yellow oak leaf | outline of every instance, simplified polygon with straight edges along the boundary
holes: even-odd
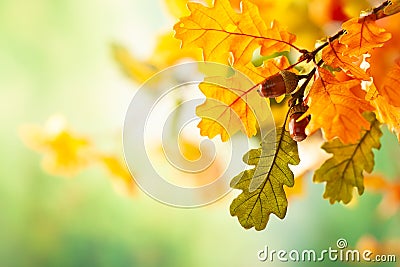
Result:
[[[182,18],[174,27],[176,38],[181,40],[183,49],[188,47],[193,48],[198,47],[203,50],[203,57],[205,61],[212,61],[226,64],[229,63],[234,66],[241,65],[245,65],[252,60],[253,53],[257,48],[261,47],[260,54],[266,56],[277,52],[289,50],[291,47],[297,49],[293,44],[296,37],[282,28],[278,22],[274,21],[270,24],[265,22],[261,17],[256,5],[248,1],[242,1],[242,12],[238,13],[233,9],[228,0],[214,0],[214,6],[210,8],[198,3],[188,3],[188,7],[191,13],[190,16]]]
[[[198,125],[201,135],[211,138],[220,135],[222,141],[227,141],[231,135],[241,129],[249,138],[257,133],[257,126],[266,119],[266,112],[268,105],[266,99],[259,96],[253,83],[246,77],[238,72],[235,72],[232,76],[228,77],[220,76],[216,76],[206,77],[199,87],[202,92],[206,97],[205,102],[196,108],[196,114],[202,119]]]
[[[355,62],[360,60],[357,58],[348,56],[346,46],[342,44],[336,40],[329,44],[322,52],[322,58],[325,63],[335,68],[341,68],[345,72],[353,77],[357,79],[364,80],[370,80],[370,76],[362,69],[358,66]]]
[[[361,88],[360,81],[352,79],[345,81],[339,81],[328,71],[319,67],[319,76],[312,86],[307,100],[309,107],[305,115],[311,115],[311,119],[307,129],[310,133],[322,128],[326,139],[330,140],[337,136],[345,143],[351,143],[355,142],[359,139],[362,128],[369,129],[369,122],[361,115],[365,111],[374,109],[365,99],[365,93]]]
[[[400,107],[400,60],[398,60],[392,69],[386,74],[382,85],[377,87],[377,89],[380,95],[385,98],[385,99],[388,103],[389,104],[395,107]]]
[[[340,43],[347,45],[347,53],[351,56],[359,56],[366,53],[370,52],[372,49],[383,46],[383,44],[391,38],[391,34],[384,29],[378,26],[375,21],[373,17],[369,16],[368,17],[356,18],[347,21],[342,24],[342,28],[347,32],[339,39]]]

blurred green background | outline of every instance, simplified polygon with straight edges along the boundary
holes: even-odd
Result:
[[[111,56],[110,45],[114,40],[125,44],[138,55],[149,56],[157,34],[173,25],[174,19],[168,16],[161,1],[114,0],[82,1],[38,0],[0,0],[0,117],[2,122],[0,144],[1,149],[0,194],[0,266],[256,266],[260,265],[295,266],[297,263],[259,262],[256,253],[267,245],[272,249],[309,249],[322,250],[335,245],[338,238],[345,238],[353,248],[361,237],[369,234],[381,241],[400,237],[400,213],[388,219],[380,217],[377,208],[382,199],[382,195],[366,192],[353,206],[333,205],[322,199],[323,185],[311,183],[311,174],[307,178],[305,195],[291,200],[286,218],[282,221],[272,216],[265,232],[245,231],[234,218],[229,215],[229,198],[200,209],[177,209],[160,204],[141,193],[131,198],[116,193],[105,173],[101,169],[90,168],[71,180],[47,175],[40,167],[40,156],[23,145],[18,134],[18,127],[24,123],[42,123],[53,113],[63,114],[73,126],[80,131],[96,137],[96,141],[105,147],[119,145],[119,135],[125,112],[136,85],[126,79]],[[386,130],[382,142],[383,149],[376,153],[376,170],[393,179],[400,174],[398,162],[400,151],[396,138]],[[335,266],[351,266],[343,263],[336,262]],[[328,262],[318,266],[332,266]],[[388,263],[383,266],[396,266]]]

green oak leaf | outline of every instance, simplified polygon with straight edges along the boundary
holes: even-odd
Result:
[[[338,138],[324,144],[322,148],[327,152],[334,155],[324,163],[314,174],[313,182],[326,182],[325,192],[323,197],[328,198],[331,204],[341,201],[346,204],[350,202],[352,198],[353,187],[356,187],[360,196],[364,192],[363,175],[363,171],[371,173],[374,166],[374,155],[372,151],[373,148],[380,149],[380,138],[382,135],[379,122],[376,118],[374,113],[369,112],[362,115],[371,123],[370,130],[362,130],[360,139],[357,143],[344,145]]]
[[[283,185],[291,187],[294,185],[294,177],[292,171],[289,169],[288,164],[295,165],[299,164],[300,160],[298,154],[297,143],[291,139],[289,132],[280,127],[274,131],[269,132],[261,143],[261,148],[257,149],[252,149],[243,156],[243,161],[250,165],[256,165],[253,169],[243,171],[231,180],[231,188],[244,190],[238,197],[234,199],[230,207],[230,212],[232,216],[237,216],[240,223],[244,228],[249,229],[253,227],[257,230],[262,230],[266,227],[270,214],[273,213],[281,219],[285,218],[288,203]]]

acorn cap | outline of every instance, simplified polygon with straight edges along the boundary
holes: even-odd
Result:
[[[281,70],[283,71],[280,71],[280,75],[281,75],[284,81],[286,90],[286,94],[290,94],[291,93],[296,89],[299,79],[298,75],[290,71],[285,70]]]
[[[308,110],[308,106],[306,106],[301,103],[299,104],[298,104],[292,107],[290,111],[289,116],[293,115],[291,114],[299,113],[303,114],[304,113]]]

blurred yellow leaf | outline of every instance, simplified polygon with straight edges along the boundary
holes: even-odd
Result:
[[[193,142],[188,139],[184,138],[179,138],[179,147],[182,154],[184,158],[190,161],[194,161],[199,159],[200,158],[202,153],[201,152],[198,144],[194,144]]]
[[[181,18],[181,17],[189,15],[189,11],[187,7],[188,0],[165,0],[165,3],[167,8],[171,15],[172,15],[177,18]],[[199,2],[203,2],[210,6],[211,5],[213,1],[211,0],[206,0],[202,1],[197,1]]]
[[[157,72],[157,68],[149,63],[141,61],[134,57],[126,48],[121,45],[117,44],[113,44],[112,49],[113,55],[115,59],[120,65],[121,69],[127,74],[129,78],[139,83],[143,83],[145,81]]]
[[[178,63],[182,60],[188,59],[195,60],[201,60],[201,53],[200,49],[180,49],[180,41],[174,38],[172,32],[168,32],[168,33],[161,35],[157,38],[157,43],[152,53],[152,56],[145,60],[139,60],[124,47],[118,44],[112,44],[112,51],[115,59],[120,65],[123,71],[135,82],[142,83],[156,73],[168,67]]]
[[[115,187],[117,191],[124,193],[128,195],[133,195],[137,193],[137,187],[133,179],[124,162],[116,156],[112,155],[100,155],[99,159],[101,163],[103,163],[112,176],[112,180]]]
[[[157,44],[155,48],[149,61],[159,69],[157,70],[162,70],[165,68],[177,63],[182,60],[186,59],[197,60],[197,61],[202,60],[201,50],[197,48],[185,49],[187,48],[181,48],[181,42],[174,37],[174,33],[172,31],[161,35],[157,39]]]
[[[287,199],[291,199],[293,198],[300,197],[304,196],[305,192],[305,177],[304,177],[306,173],[296,177],[294,180],[295,180],[294,186],[292,187],[287,187],[285,190]]]
[[[65,176],[69,177],[74,175],[85,167],[86,167],[89,162],[93,161],[93,153],[90,140],[86,137],[80,136],[74,133],[67,127],[65,119],[60,116],[52,116],[46,123],[44,127],[33,125],[25,125],[20,128],[20,136],[27,146],[43,154],[42,167],[51,174]]]

